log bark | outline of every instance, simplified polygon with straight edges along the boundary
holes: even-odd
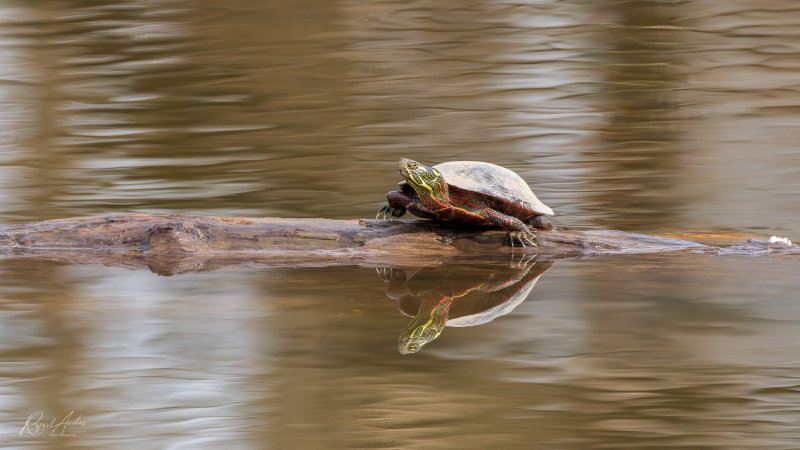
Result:
[[[397,221],[220,217],[208,216],[125,214],[93,217],[79,217],[13,225],[0,230],[0,254],[32,257],[74,263],[98,264],[148,270],[165,275],[230,267],[362,265],[372,267],[403,266],[426,266],[452,261],[471,263],[508,258],[511,253],[548,260],[595,255],[693,250],[708,253],[741,252],[751,254],[764,254],[772,252],[797,252],[797,247],[752,240],[741,246],[718,247],[699,243],[684,237],[663,237],[604,230],[578,231],[536,231],[539,247],[522,249],[504,245],[505,231],[462,227],[422,220]]]

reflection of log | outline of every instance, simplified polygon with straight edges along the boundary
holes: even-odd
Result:
[[[133,268],[148,268],[158,273],[168,274],[212,269],[229,266],[318,266],[342,264],[357,264],[370,266],[425,265],[454,258],[478,261],[497,255],[506,255],[513,250],[503,244],[504,231],[445,226],[428,221],[404,221],[392,223],[373,220],[290,219],[274,218],[240,218],[170,215],[127,214],[96,217],[82,217],[13,225],[0,231],[0,254],[22,254],[47,259],[83,263],[97,263]],[[555,231],[537,232],[539,247],[527,250],[551,259],[596,254],[658,252],[705,247],[700,244],[687,240],[610,231]]]

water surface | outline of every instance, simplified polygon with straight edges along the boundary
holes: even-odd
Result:
[[[432,163],[458,159],[495,161],[520,173],[556,214],[556,226],[583,229],[616,229],[655,234],[686,230],[728,231],[800,238],[800,7],[794,1],[505,1],[456,4],[442,1],[135,1],[8,0],[0,6],[0,224],[84,215],[134,212],[341,218],[373,217],[397,181],[396,160],[402,156]],[[554,261],[532,286],[520,281],[506,291],[513,308],[486,294],[483,306],[469,312],[460,294],[520,269],[496,257],[448,268],[399,268],[411,282],[397,286],[380,279],[374,267],[222,270],[170,277],[95,265],[82,266],[13,257],[0,258],[0,436],[13,447],[185,448],[798,448],[800,392],[797,257],[712,256],[689,252],[671,255],[623,256]],[[397,346],[416,309],[433,293],[450,300],[451,326],[415,352],[403,355]],[[24,422],[39,411],[46,418],[82,415],[66,436],[32,435]]]

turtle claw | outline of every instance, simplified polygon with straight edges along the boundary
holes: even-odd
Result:
[[[529,270],[533,263],[535,263],[538,255],[534,253],[530,254],[523,253],[519,260],[519,261],[514,262],[512,258],[511,268],[518,270]]]
[[[385,282],[390,282],[392,278],[392,269],[387,267],[376,267],[376,271],[380,279]]]
[[[400,217],[405,213],[405,209],[391,207],[388,203],[380,209],[376,215],[376,219],[380,219],[385,220],[394,221]]]
[[[536,247],[537,243],[535,242],[536,238],[534,234],[528,230],[523,231],[511,231],[507,233],[507,239],[512,247],[515,247],[515,240],[519,243],[522,248],[529,246]]]
[[[381,208],[379,210],[375,217],[376,220],[382,218],[384,221],[386,217],[386,212],[387,212],[389,208],[389,204],[385,205]]]

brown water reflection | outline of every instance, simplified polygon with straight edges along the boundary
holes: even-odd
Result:
[[[17,280],[0,288],[4,300],[0,314],[3,429],[8,444],[116,446],[224,445],[289,448],[337,448],[397,446],[572,448],[602,447],[757,448],[790,448],[797,438],[797,325],[800,313],[785,281],[800,269],[795,258],[676,256],[615,257],[558,262],[537,284],[535,297],[517,305],[513,312],[477,327],[451,328],[417,355],[398,355],[397,334],[408,321],[384,295],[384,285],[369,268],[227,271],[170,278],[118,269],[0,260],[4,279]],[[70,440],[17,435],[26,417],[40,409],[47,416],[61,416],[73,410],[87,419]],[[479,268],[462,267],[450,272],[450,282],[474,280]]]
[[[463,158],[505,164],[531,183],[539,198],[556,210],[555,225],[563,227],[612,228],[651,233],[680,229],[729,230],[800,239],[800,38],[800,6],[794,1],[562,1],[453,3],[439,0],[383,1],[175,0],[157,1],[9,0],[0,4],[0,223],[130,211],[345,218],[372,217],[398,179],[394,165],[401,155],[430,163]],[[0,432],[5,446],[132,448],[168,447],[283,448],[798,448],[798,363],[797,258],[689,255],[629,256],[559,262],[536,285],[536,296],[482,327],[451,328],[417,355],[397,353],[397,335],[408,323],[370,268],[235,270],[169,277],[115,268],[69,265],[14,258],[0,260]],[[71,438],[19,435],[26,417],[41,410],[45,417],[63,417],[73,410],[87,419]]]

